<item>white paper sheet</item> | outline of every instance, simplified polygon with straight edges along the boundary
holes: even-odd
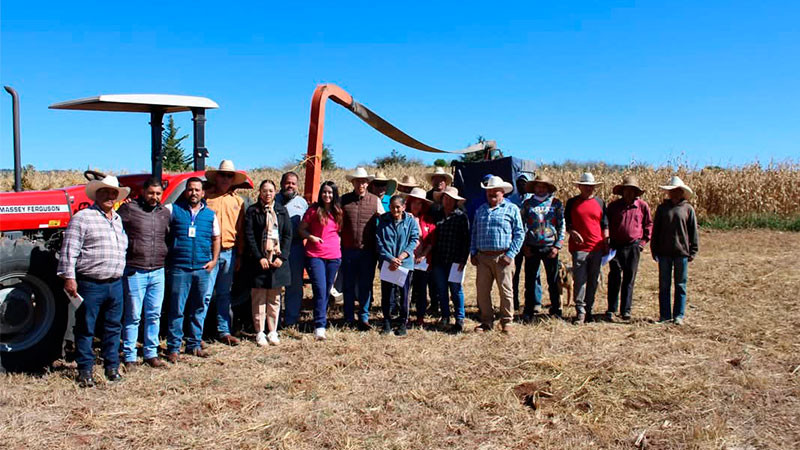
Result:
[[[616,250],[612,249],[611,249],[608,255],[603,256],[601,262],[601,266],[608,264],[608,262],[614,258],[616,254]]]
[[[75,309],[79,308],[83,301],[83,298],[77,292],[75,296],[71,296],[65,289],[64,291],[65,293],[70,302],[73,306]]]
[[[455,283],[463,284],[464,278],[464,271],[459,271],[459,264],[453,262],[451,269],[449,273],[448,282]]]
[[[404,286],[406,281],[409,270],[403,267],[402,266],[393,271],[389,268],[390,264],[385,260],[381,266],[380,275],[380,280],[385,281],[400,286]]]
[[[423,271],[427,271],[429,266],[427,260],[427,258],[423,258],[420,262],[420,263],[415,264],[414,270]]]

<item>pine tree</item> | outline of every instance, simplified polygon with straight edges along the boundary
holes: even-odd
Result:
[[[181,144],[183,140],[187,138],[189,134],[178,137],[178,133],[180,128],[175,125],[172,115],[169,115],[167,125],[162,133],[163,169],[167,171],[176,172],[186,171],[190,169],[192,161],[192,157],[185,154]]]
[[[322,163],[321,165],[323,170],[332,170],[338,168],[332,154],[332,148],[327,144],[323,144],[322,155]]]

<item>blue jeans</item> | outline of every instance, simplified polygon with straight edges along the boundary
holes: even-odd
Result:
[[[549,295],[551,303],[549,313],[555,315],[562,315],[560,299],[560,289],[558,285],[558,255],[553,258],[548,257],[552,247],[531,247],[532,255],[525,258],[524,268],[525,272],[525,299],[524,314],[531,317],[534,313],[534,308],[537,306],[541,307],[543,294],[541,278],[540,276],[542,264],[544,265]]]
[[[204,301],[207,309],[213,296],[215,300],[217,320],[217,332],[220,337],[225,336],[230,334],[231,322],[231,290],[233,281],[235,261],[235,254],[232,249],[220,251],[218,262],[209,275],[209,281]]]
[[[660,320],[663,321],[684,317],[685,311],[687,293],[688,263],[688,257],[676,257],[658,256],[659,278],[659,302]],[[674,292],[674,304],[671,305],[670,291],[673,278],[675,283]]]
[[[295,244],[290,248],[289,262],[291,274],[291,284],[285,288],[284,301],[285,308],[284,321],[285,326],[292,325],[298,323],[303,295],[303,271],[306,259],[304,246]]]
[[[141,316],[144,315],[143,358],[148,359],[157,357],[157,350],[159,343],[159,333],[160,319],[165,287],[164,269],[146,270],[129,267],[125,271],[125,275],[123,279],[123,289],[125,296],[123,322],[123,354],[125,362],[135,362],[137,358],[136,347]]]
[[[399,322],[402,327],[407,324],[409,316],[409,293],[415,271],[410,270],[403,286],[398,285],[381,280],[381,287],[382,299],[381,304],[383,315],[383,320],[385,324],[391,324],[391,314],[393,309],[399,312]]]
[[[170,307],[168,319],[168,327],[167,350],[171,353],[178,353],[184,336],[184,310],[189,320],[186,330],[186,351],[190,352],[201,347],[204,320],[206,313],[205,296],[208,290],[210,275],[204,268],[196,269],[171,268],[171,278]]]
[[[121,279],[109,282],[98,282],[84,278],[77,278],[78,294],[85,300],[75,312],[74,336],[76,348],[76,363],[80,371],[91,370],[94,364],[95,358],[92,345],[97,318],[102,312],[104,319],[104,328],[102,338],[101,354],[106,370],[119,367],[119,350],[121,331],[121,322],[123,311],[123,288]]]
[[[313,319],[315,328],[325,328],[327,324],[327,316],[328,302],[330,295],[330,291],[341,263],[341,259],[306,258],[306,265],[312,286],[314,305]]]
[[[343,249],[342,267],[344,306],[344,319],[348,322],[354,322],[355,304],[357,298],[359,303],[358,318],[361,322],[368,322],[369,316],[369,310],[373,293],[373,282],[375,273],[377,257],[372,250],[358,249]]]
[[[428,305],[428,296],[429,286],[431,286],[431,272],[419,270],[413,270],[412,293],[412,299],[415,305],[417,319],[420,320],[424,318]],[[435,295],[431,295],[431,303],[434,304]]]
[[[448,282],[451,265],[433,264],[431,273],[438,293],[437,297],[440,303],[441,311],[441,316],[444,322],[450,319],[450,299],[452,299],[454,310],[454,316],[457,323],[462,323],[465,317],[464,296],[461,283]],[[450,295],[448,297],[448,288]]]

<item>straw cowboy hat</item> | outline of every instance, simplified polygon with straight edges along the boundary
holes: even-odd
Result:
[[[222,160],[218,169],[210,169],[206,170],[205,175],[206,179],[212,184],[216,184],[216,177],[218,173],[233,173],[233,178],[232,185],[238,185],[247,182],[247,176],[242,172],[236,171],[233,161],[229,160]]]
[[[366,170],[362,167],[357,167],[353,172],[346,175],[346,179],[349,181],[356,179],[363,179],[368,181],[372,181],[373,177],[368,174]]]
[[[117,178],[113,175],[109,175],[100,180],[93,180],[88,183],[85,188],[86,195],[93,201],[96,201],[96,194],[98,190],[105,188],[113,189],[117,191],[117,197],[115,202],[119,202],[127,198],[130,192],[130,188],[126,187],[121,187]]]
[[[446,195],[450,197],[458,202],[458,204],[462,204],[467,200],[459,195],[458,189],[452,186],[447,186],[443,191],[435,192],[433,194],[433,198],[438,202],[440,201],[442,196]]]
[[[545,184],[548,188],[548,193],[553,193],[557,191],[557,188],[549,176],[542,174],[536,176],[533,180],[528,181],[525,186],[525,191],[529,193],[533,193],[536,184]]]
[[[497,188],[502,188],[505,194],[507,194],[513,191],[514,187],[509,183],[505,181],[499,176],[491,176],[489,179],[482,183],[481,182],[481,187],[486,190]]]
[[[418,187],[419,185],[416,179],[413,175],[404,175],[400,180],[398,183],[399,186],[408,187]]]
[[[578,181],[573,182],[574,184],[579,185],[595,186],[598,185],[603,184],[603,182],[597,182],[594,177],[592,173],[587,172],[582,174]]]
[[[639,186],[637,177],[632,175],[628,175],[623,177],[622,183],[615,185],[612,190],[612,193],[616,195],[622,195],[625,187],[629,187],[637,189],[637,196],[640,196],[646,191]]]
[[[407,200],[411,198],[422,200],[426,204],[432,204],[432,201],[426,198],[426,192],[423,188],[415,187],[408,193],[403,193],[399,194],[406,198]]]
[[[448,185],[452,184],[453,180],[453,175],[447,172],[441,166],[436,166],[433,172],[429,172],[425,174],[427,180],[432,183],[432,178],[435,176],[442,176],[446,178],[446,184]]]
[[[677,189],[679,188],[683,190],[685,197],[690,197],[694,195],[693,190],[682,181],[682,179],[677,176],[673,176],[669,181],[668,185],[663,185],[659,186],[660,189],[669,191],[670,190]]]
[[[392,178],[388,178],[385,174],[383,170],[377,170],[375,174],[375,175],[372,176],[372,180],[370,181],[386,181],[384,182],[395,181],[396,183],[396,179]]]

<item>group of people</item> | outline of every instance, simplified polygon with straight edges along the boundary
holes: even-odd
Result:
[[[554,195],[558,187],[545,175],[520,175],[515,187],[498,176],[487,175],[481,184],[487,197],[470,222],[452,175],[440,167],[425,175],[432,189],[425,191],[411,175],[392,180],[380,171],[372,176],[361,166],[346,176],[353,189],[342,195],[333,181],[322,182],[315,202],[310,205],[298,192],[299,176],[293,172],[283,173],[279,184],[265,179],[258,187],[258,199],[249,206],[234,191],[248,179],[227,159],[216,169],[206,171],[206,181],[190,177],[180,198],[172,204],[162,204],[163,187],[156,179],[147,180],[135,200],[113,175],[88,183],[85,191],[94,204],[74,215],[65,233],[58,268],[67,295],[83,300],[75,312],[74,334],[79,385],[94,386],[92,342],[98,317],[103,317],[102,351],[107,380],[121,380],[119,347],[121,339],[123,362],[128,368],[138,365],[136,348],[140,325],[143,321],[143,363],[156,368],[167,364],[158,355],[162,303],[168,305],[165,360],[177,364],[182,344],[187,355],[209,357],[203,335],[208,309],[216,316],[216,339],[230,346],[241,343],[232,333],[232,288],[235,273],[248,284],[255,341],[260,346],[280,344],[278,328],[299,323],[305,271],[313,291],[314,339],[325,341],[330,293],[341,283],[345,324],[363,331],[372,329],[370,314],[375,273],[380,273],[382,319],[380,333],[405,336],[409,325],[424,326],[426,315],[437,314],[441,325],[456,333],[463,331],[465,315],[463,285],[466,263],[475,265],[479,322],[475,332],[492,331],[496,316],[491,295],[493,284],[498,286],[500,302],[498,317],[502,331],[510,334],[515,311],[519,308],[519,272],[526,271],[524,319],[543,312],[540,267],[544,265],[553,316],[562,317],[557,277],[559,254],[566,239],[572,257],[576,324],[593,320],[592,312],[602,261],[610,260],[607,320],[619,312],[623,320],[630,320],[634,285],[640,254],[649,241],[654,259],[658,262],[660,319],[678,324],[683,322],[686,298],[687,263],[698,253],[697,228],[694,211],[687,200],[693,193],[677,176],[662,188],[669,193],[652,218],[635,177],[626,177],[612,192],[621,197],[607,205],[593,194],[598,183],[588,172],[575,182],[581,193],[563,204]],[[417,320],[410,323],[410,303],[413,299]],[[675,279],[675,302],[671,307],[671,281]]]

